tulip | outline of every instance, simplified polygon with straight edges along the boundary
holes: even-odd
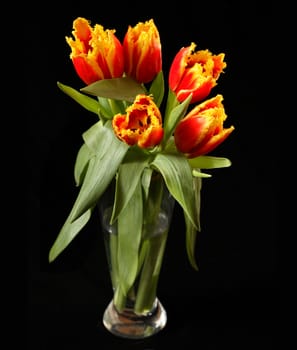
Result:
[[[124,71],[124,61],[122,44],[115,35],[115,30],[105,30],[102,26],[97,24],[92,28],[89,23],[89,21],[84,18],[79,17],[73,21],[73,29],[72,33],[75,38],[66,37],[67,42],[71,48],[71,52],[70,57],[73,63],[75,69],[79,77],[88,85],[98,80],[113,78],[118,78],[122,76]]]
[[[177,125],[174,132],[174,138],[177,149],[181,152],[185,154],[188,158],[192,158],[207,154],[213,150],[227,138],[234,129],[234,127],[224,128],[223,124],[227,117],[222,102],[223,98],[221,94],[215,97],[207,100],[193,108]]]
[[[112,123],[113,129],[117,137],[129,145],[137,145],[141,148],[149,148],[158,145],[161,141],[163,136],[162,119],[160,111],[150,96],[140,94],[137,95],[133,104],[126,109],[127,114],[124,115],[118,114],[113,117]]]
[[[123,45],[125,61],[125,73],[140,83],[147,83],[153,80],[162,68],[162,61],[160,37],[156,26],[152,19],[145,22],[140,22],[134,27],[129,26],[123,41]]]
[[[199,102],[208,96],[213,87],[217,85],[217,80],[222,72],[226,65],[224,61],[224,54],[214,55],[208,50],[194,51],[196,47],[196,43],[191,43],[191,45],[180,50],[175,57],[171,65],[169,73],[169,88],[175,93],[178,100],[180,102],[184,101],[191,93],[192,95],[191,103]]]

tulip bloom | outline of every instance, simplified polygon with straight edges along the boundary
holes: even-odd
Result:
[[[117,137],[129,145],[137,145],[142,148],[149,148],[158,145],[162,140],[164,132],[162,126],[162,119],[160,111],[150,96],[140,94],[136,96],[135,102],[126,109],[127,114],[125,115],[118,114],[113,117],[112,126]]]
[[[176,95],[179,102],[184,101],[192,92],[192,98],[191,103],[199,102],[208,96],[212,88],[217,84],[217,80],[222,72],[226,65],[224,61],[224,54],[214,55],[208,50],[195,51],[196,43],[191,43],[191,45],[180,50],[175,57],[170,68],[169,75],[169,87]]]
[[[157,74],[161,71],[162,67],[161,45],[159,33],[152,19],[143,23],[141,21],[134,27],[129,26],[123,41],[123,45],[125,61],[125,73],[140,83],[147,83],[153,80]]]
[[[122,76],[124,71],[124,61],[122,45],[115,35],[115,30],[104,30],[103,26],[96,24],[93,29],[90,25],[88,20],[79,17],[73,21],[73,29],[72,33],[75,39],[66,36],[66,40],[72,50],[70,56],[78,76],[88,85],[98,80],[113,78],[118,78]]]
[[[221,94],[198,105],[191,110],[184,119],[181,120],[176,127],[174,134],[175,143],[178,150],[183,153],[189,158],[192,158],[209,153],[225,140],[231,133],[234,129],[234,127],[224,128],[223,124],[227,117],[222,102],[223,98]]]

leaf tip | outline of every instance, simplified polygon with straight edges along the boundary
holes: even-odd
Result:
[[[53,249],[51,249],[48,256],[48,262],[51,263],[55,260],[56,256],[53,251]]]

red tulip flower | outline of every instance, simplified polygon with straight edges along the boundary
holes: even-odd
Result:
[[[140,22],[134,27],[129,26],[123,41],[123,45],[125,61],[125,73],[140,83],[147,83],[153,80],[157,74],[161,71],[162,67],[161,45],[159,33],[152,18],[151,20],[144,22],[145,23]]]
[[[185,118],[180,121],[176,127],[174,134],[175,143],[178,150],[183,153],[189,158],[192,158],[207,154],[213,150],[227,138],[234,129],[234,127],[224,128],[223,124],[227,117],[222,102],[223,98],[221,94],[196,106],[187,114]]]
[[[73,21],[73,33],[74,39],[66,36],[66,40],[72,50],[70,56],[78,76],[88,85],[98,80],[122,77],[124,70],[124,61],[122,44],[115,35],[115,30],[105,30],[102,26],[97,24],[92,28],[90,25],[88,20],[79,17]]]
[[[141,148],[148,148],[153,147],[159,144],[163,137],[162,119],[160,111],[150,96],[140,94],[136,96],[135,102],[126,109],[127,114],[125,115],[118,114],[114,116],[112,123],[114,131],[117,137],[129,145],[137,145]]]
[[[196,44],[192,43],[190,46],[182,48],[175,57],[170,68],[169,75],[169,87],[176,95],[179,102],[184,101],[191,93],[192,95],[191,103],[199,102],[208,96],[212,88],[217,84],[217,80],[222,72],[226,65],[224,61],[224,54],[214,55],[208,50],[195,51]]]

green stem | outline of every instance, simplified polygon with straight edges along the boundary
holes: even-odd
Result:
[[[135,304],[134,312],[137,314],[144,314],[151,311],[154,302],[156,297],[156,293],[159,276],[167,238],[168,230],[167,230],[161,234],[151,238],[148,241],[148,245],[145,259],[139,282]]]
[[[117,234],[109,234],[109,267],[112,285],[114,293],[113,301],[115,306],[118,311],[122,311],[124,308],[126,304],[126,297],[122,291],[119,285],[119,276],[117,256],[118,252],[118,238]]]
[[[112,284],[113,290],[114,292],[113,301],[116,308],[119,312],[123,311],[126,306],[127,300],[127,296],[122,289],[120,283],[119,273],[118,258],[117,259],[118,253],[118,235],[116,234],[111,234],[109,235],[110,243],[109,241],[110,255],[110,273]],[[134,291],[130,292],[134,293]]]
[[[114,291],[113,302],[116,309],[120,312],[121,312],[125,309],[126,305],[127,297],[123,292],[120,286],[121,285],[117,285]]]
[[[113,289],[115,289],[118,284],[118,272],[117,253],[117,248],[118,242],[117,235],[115,234],[109,234],[109,242],[110,266],[109,268],[111,277],[112,285]]]

